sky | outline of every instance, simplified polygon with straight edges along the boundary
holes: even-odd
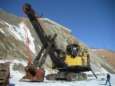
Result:
[[[65,26],[70,29],[71,29],[73,35],[78,39],[84,43],[88,46],[92,48],[101,48],[108,49],[114,51],[115,51],[115,36],[114,38],[115,32],[115,1],[113,0],[0,0],[0,8],[2,8],[4,10],[14,14],[18,16],[25,16],[25,14],[23,12],[22,7],[24,3],[30,3],[35,10],[37,14],[42,15],[59,23]]]

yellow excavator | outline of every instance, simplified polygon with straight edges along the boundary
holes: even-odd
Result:
[[[49,55],[54,65],[53,69],[54,68],[55,68],[59,70],[59,72],[55,74],[50,74],[46,76],[46,79],[51,80],[75,80],[76,76],[76,73],[79,73],[87,71],[91,71],[90,62],[90,56],[88,52],[88,50],[84,49],[85,50],[81,50],[81,46],[80,45],[75,43],[69,44],[66,47],[66,51],[63,51],[56,46],[55,38],[59,35],[57,34],[52,35],[54,36],[48,35],[47,36],[41,25],[40,24],[38,15],[37,18],[35,12],[32,8],[30,4],[26,3],[23,7],[23,9],[25,13],[29,19],[39,38],[42,44],[42,47],[40,51],[34,60],[32,65],[28,65],[26,69],[26,76],[23,78],[27,78],[30,75],[32,75],[32,78],[37,76],[38,77],[42,77],[42,80],[35,78],[34,81],[41,81],[45,80],[43,79],[45,74],[44,70],[41,67],[45,61],[47,56],[48,55]],[[36,72],[36,67],[39,67],[39,69],[37,69],[41,71]],[[41,74],[38,74],[42,72],[42,76],[39,75]],[[33,72],[32,70],[34,70],[34,74]],[[29,75],[28,73],[29,71]]]

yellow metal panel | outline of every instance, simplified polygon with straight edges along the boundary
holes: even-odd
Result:
[[[74,58],[69,55],[67,55],[65,61],[65,63],[69,66],[73,66],[82,65],[82,58],[78,56],[77,56]]]

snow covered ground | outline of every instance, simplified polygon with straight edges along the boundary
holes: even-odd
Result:
[[[106,86],[104,85],[106,80],[104,79],[99,79],[101,78],[97,79],[94,79],[94,78],[91,80],[76,81],[54,81],[50,80],[50,81],[45,79],[44,82],[23,82],[19,80],[24,76],[24,73],[20,73],[22,72],[12,70],[13,64],[16,63],[20,63],[24,65],[26,65],[26,62],[22,61],[21,62],[17,60],[14,60],[14,62],[13,60],[11,64],[10,67],[10,76],[11,74],[10,78],[11,76],[10,81],[11,84],[15,84],[15,86]],[[112,86],[115,86],[115,74],[111,74],[111,82]],[[8,60],[4,61],[1,61],[0,59],[0,63],[9,62],[11,62],[11,61],[6,61]]]
[[[23,82],[19,80],[24,76],[24,74],[19,72],[20,71],[16,71],[12,70],[12,67],[10,72],[11,72],[10,84],[11,83],[16,85],[14,86],[105,86],[104,83],[105,85],[105,80],[97,79],[90,80],[76,81],[54,81],[44,80],[44,82]],[[112,86],[115,86],[115,74],[111,74],[111,82]],[[14,63],[18,63],[18,61],[14,61]],[[25,65],[24,62],[23,64]]]
[[[43,82],[23,82],[19,81],[22,76],[22,75],[17,72],[16,71],[16,75],[11,78],[10,82],[15,84],[15,86],[99,86],[104,85],[105,81],[106,80],[97,80],[99,79],[95,80],[91,80],[77,81],[73,81],[69,82],[65,81],[50,81],[46,80]],[[115,86],[115,81],[114,83],[115,79],[115,75],[111,75],[112,77],[111,82],[112,80],[112,86]]]

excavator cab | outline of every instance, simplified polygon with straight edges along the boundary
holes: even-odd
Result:
[[[82,65],[82,60],[80,56],[79,58],[79,52],[80,50],[79,45],[75,44],[71,44],[67,46],[66,51],[67,52],[66,55],[64,62],[69,66],[73,66]]]
[[[71,57],[76,57],[78,55],[79,51],[79,45],[77,44],[69,44],[68,46],[67,44],[66,51],[67,54],[73,56]]]
[[[86,52],[84,51],[81,51],[81,46],[78,45],[80,44],[69,44],[68,46],[67,44],[66,50],[66,54],[64,60],[65,65],[66,63],[66,67],[64,68],[60,68],[60,71],[66,71],[79,73],[80,72],[90,71],[90,64],[89,66],[90,62],[89,55],[87,52],[89,51]]]

